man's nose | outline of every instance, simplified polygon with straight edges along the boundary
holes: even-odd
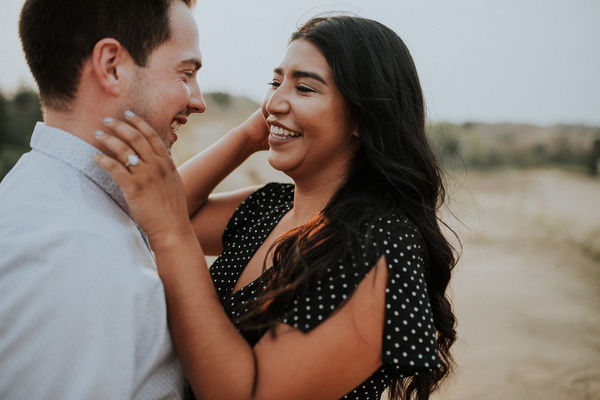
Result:
[[[195,81],[191,88],[190,99],[188,106],[190,113],[202,113],[206,111],[206,104],[203,96],[200,90],[198,83]]]

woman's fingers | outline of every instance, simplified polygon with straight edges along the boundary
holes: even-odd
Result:
[[[117,155],[122,162],[127,163],[129,154],[137,154],[143,159],[147,160],[155,156],[164,157],[168,157],[168,154],[164,146],[152,128],[148,126],[145,122],[141,123],[137,120],[135,125],[129,119],[141,120],[141,118],[135,116],[129,117],[126,116],[127,122],[111,118],[105,118],[104,123],[110,130],[113,134],[103,139],[106,146]],[[160,142],[160,146],[158,147],[150,142],[154,138]],[[133,151],[128,151],[129,147]]]
[[[117,183],[122,187],[127,184],[130,176],[130,172],[124,166],[122,163],[110,157],[103,154],[98,154],[93,157],[94,162],[109,173]]]
[[[94,161],[109,173],[121,188],[134,218],[150,238],[159,238],[170,234],[175,220],[183,230],[190,228],[183,184],[175,165],[166,148],[154,130],[138,117],[128,113],[125,122],[109,118],[104,121],[109,129],[104,132],[100,131],[96,133],[98,141],[106,147],[107,153],[94,156]],[[161,214],[155,211],[161,207]]]
[[[143,134],[149,144],[157,155],[164,156],[169,156],[164,143],[153,128],[149,126],[147,122],[143,119],[130,111],[126,111],[125,114],[126,121]]]
[[[98,140],[103,143],[112,154],[109,154],[118,160],[132,172],[132,167],[143,161],[151,164],[161,169],[171,169],[175,168],[173,161],[165,145],[154,129],[141,118],[129,111],[125,112],[125,121],[112,118],[105,118],[104,123],[109,130],[95,132]]]
[[[119,137],[111,134],[107,134],[103,131],[97,131],[96,136],[97,140],[103,143],[110,152],[113,153],[115,158],[120,162],[122,166],[136,165],[140,162],[139,158],[146,159],[152,155],[148,152],[143,152],[145,153],[143,157],[139,155],[138,151],[134,149]],[[137,162],[132,158],[130,163],[130,157],[135,157],[138,156]]]

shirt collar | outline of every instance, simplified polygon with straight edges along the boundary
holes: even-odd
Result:
[[[31,145],[32,149],[39,151],[64,162],[75,168],[88,177],[104,190],[120,207],[126,213],[133,219],[132,215],[126,202],[123,194],[120,188],[109,173],[96,164],[91,158],[96,154],[101,154],[102,152],[90,144],[75,136],[67,132],[60,129],[48,126],[41,122],[37,122],[31,140]]]

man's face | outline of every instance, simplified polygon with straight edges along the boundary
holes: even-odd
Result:
[[[137,67],[135,81],[129,96],[127,107],[132,111],[146,120],[158,133],[168,151],[177,139],[177,131],[180,125],[185,124],[190,113],[201,113],[205,111],[206,106],[195,76],[201,66],[202,57],[199,47],[199,36],[197,26],[190,9],[181,1],[175,0],[171,6],[169,13],[172,35],[170,39],[152,52],[145,68]]]

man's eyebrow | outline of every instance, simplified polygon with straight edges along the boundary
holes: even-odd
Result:
[[[202,65],[202,63],[199,59],[195,58],[189,58],[191,59],[184,60],[179,63],[182,64],[191,64],[195,66],[195,70],[197,70],[201,69]]]
[[[305,71],[296,70],[292,71],[292,77],[297,78],[306,77],[314,79],[326,85],[327,85],[326,81],[319,75],[316,73]],[[274,68],[274,73],[281,75],[283,75],[283,72],[281,68]]]

